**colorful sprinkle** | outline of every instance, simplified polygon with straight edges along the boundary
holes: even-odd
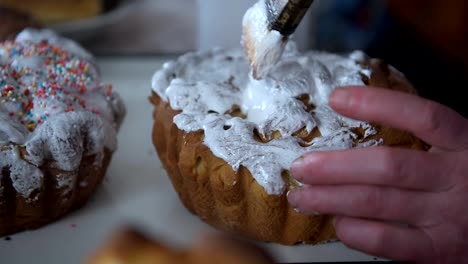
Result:
[[[10,117],[25,125],[28,130],[32,131],[52,114],[57,114],[62,112],[87,111],[100,116],[101,111],[95,106],[88,106],[86,102],[87,97],[100,95],[109,99],[113,92],[112,86],[100,84],[97,75],[93,70],[93,65],[87,61],[45,41],[39,43],[6,41],[0,44],[0,53],[6,54],[7,62],[0,62],[0,101],[7,110]],[[27,58],[24,63],[22,63],[22,58]]]

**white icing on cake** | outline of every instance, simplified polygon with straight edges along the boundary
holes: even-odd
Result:
[[[65,196],[69,194],[73,189],[76,183],[75,183],[77,179],[68,173],[61,173],[56,176],[57,183],[56,185],[57,189],[62,189],[62,196]]]
[[[273,30],[269,30],[268,25],[268,17],[266,4],[264,0],[260,0],[250,8],[247,11],[243,19],[243,34],[241,44],[246,47],[251,66],[252,66],[253,75],[256,79],[260,79],[264,78],[276,63],[280,60],[288,39],[287,37],[282,36],[280,32]]]
[[[371,70],[361,67],[354,58],[365,55],[361,52],[356,52],[347,57],[315,51],[300,55],[292,46],[287,47],[283,57],[264,79],[256,80],[251,77],[250,69],[242,49],[224,50],[220,49],[183,55],[177,60],[166,63],[153,77],[152,84],[153,90],[174,109],[183,111],[173,119],[179,129],[188,132],[204,130],[204,144],[210,148],[214,155],[223,159],[237,171],[241,165],[249,169],[256,181],[271,195],[279,195],[283,193],[286,185],[281,176],[282,172],[289,170],[293,161],[305,153],[314,151],[335,150],[363,147],[382,144],[383,140],[359,140],[358,135],[353,132],[353,128],[361,128],[365,130],[365,136],[375,135],[376,131],[369,124],[349,119],[335,113],[328,105],[328,96],[337,87],[345,85],[363,85],[361,74],[369,75]],[[303,128],[310,132],[317,127],[322,135],[311,142],[304,142],[292,134]],[[256,141],[253,130],[257,130],[268,138],[277,130],[283,136],[266,143]],[[234,105],[239,105],[247,118],[243,119],[225,114]],[[302,95],[308,95],[315,108],[308,113],[303,102],[296,98]]]
[[[15,40],[18,42],[28,42],[39,43],[46,40],[49,44],[60,47],[67,51],[76,55],[86,60],[90,61],[94,61],[94,57],[87,51],[77,43],[69,39],[57,35],[54,31],[46,29],[39,30],[30,28],[22,31],[17,35]]]
[[[62,170],[72,172],[77,170],[83,156],[96,155],[102,160],[105,148],[113,152],[117,146],[117,139],[116,135],[125,114],[125,107],[119,96],[112,90],[112,86],[101,83],[101,76],[92,56],[75,42],[61,37],[49,30],[26,29],[18,35],[14,42],[8,41],[0,44],[0,169],[8,169],[15,190],[26,198],[30,198],[31,193],[41,187],[43,182],[43,175],[39,168],[46,161],[54,161],[53,165]],[[58,187],[65,187],[71,180],[59,178]],[[27,152],[24,158],[20,158],[19,147],[25,148]]]

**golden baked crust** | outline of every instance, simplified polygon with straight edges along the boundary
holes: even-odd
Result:
[[[101,160],[97,155],[83,157],[79,168],[74,171],[63,171],[53,167],[53,161],[48,161],[40,168],[44,176],[44,182],[35,199],[27,199],[15,191],[11,181],[8,168],[3,168],[0,172],[0,187],[2,187],[0,194],[0,236],[8,235],[21,231],[35,229],[50,223],[79,208],[85,205],[103,180],[112,155],[111,151],[105,150],[104,156]],[[58,184],[65,176],[74,184],[71,188]],[[26,154],[25,148],[20,149],[21,157]]]
[[[1,0],[0,5],[2,5],[29,14],[33,16],[43,23],[48,24],[92,17],[99,15],[111,7],[115,6],[118,0],[40,0],[42,1],[34,0]]]
[[[110,239],[87,259],[86,264],[112,264],[116,263],[123,264],[200,264],[220,263],[235,264],[241,263],[250,264],[274,264],[272,258],[262,249],[249,243],[232,238],[217,236],[213,236],[207,237],[195,243],[192,248],[184,249],[176,249],[144,236],[141,232],[127,228],[114,233]]]
[[[208,147],[203,144],[204,132],[187,133],[178,129],[172,120],[179,112],[171,109],[170,105],[153,92],[150,100],[155,107],[153,116],[154,122],[152,138],[158,154],[173,185],[185,207],[207,223],[222,230],[243,235],[258,240],[290,245],[301,243],[314,244],[336,239],[331,216],[324,215],[318,216],[309,216],[303,215],[293,210],[287,201],[286,192],[280,196],[268,195],[262,186],[257,183],[247,169],[242,167],[236,172],[223,160],[214,156]],[[372,68],[372,74],[370,79],[363,76],[364,81],[367,85],[414,93],[415,91],[403,75],[379,60],[369,60],[362,63]],[[416,149],[427,149],[426,145],[411,134],[376,125],[378,132],[373,138],[383,138],[386,145],[404,147]],[[294,188],[291,180],[285,179],[289,188]],[[284,177],[289,178],[288,173],[284,173]]]

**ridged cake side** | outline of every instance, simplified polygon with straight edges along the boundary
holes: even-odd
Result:
[[[335,239],[335,234],[331,222],[331,216],[305,216],[293,210],[287,202],[286,193],[280,196],[268,195],[263,187],[256,182],[249,171],[243,167],[236,173],[225,161],[214,156],[210,150],[203,143],[203,132],[186,133],[178,129],[176,125],[172,122],[173,118],[178,112],[171,109],[169,104],[162,101],[154,92],[151,99],[156,108],[154,112],[153,142],[176,191],[185,206],[193,213],[197,215],[205,222],[222,230],[244,235],[253,239],[290,245],[301,243],[315,243]]]

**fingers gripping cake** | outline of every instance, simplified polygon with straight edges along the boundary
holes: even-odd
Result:
[[[410,134],[372,124],[352,120],[336,114],[328,105],[328,97],[333,90],[345,85],[368,85],[409,92],[415,92],[401,73],[381,61],[370,58],[358,51],[345,56],[314,51],[303,54],[295,49],[293,43],[289,43],[280,61],[260,80],[255,79],[242,49],[214,49],[209,51],[190,53],[164,65],[153,77],[152,84],[153,92],[151,100],[155,107],[154,114],[153,142],[169,176],[184,205],[206,222],[218,228],[263,241],[269,241],[283,244],[316,243],[335,238],[330,216],[304,216],[293,210],[287,203],[287,190],[301,185],[290,177],[289,170],[293,161],[308,152],[357,148],[384,145],[424,149],[424,144]]]
[[[93,57],[74,42],[60,37],[51,31],[27,29],[19,34],[14,41],[0,42],[0,221],[0,236],[44,225],[85,204],[104,177],[109,162],[117,144],[116,134],[125,114],[125,108],[119,96],[112,90],[112,86],[102,84],[99,71]]]

